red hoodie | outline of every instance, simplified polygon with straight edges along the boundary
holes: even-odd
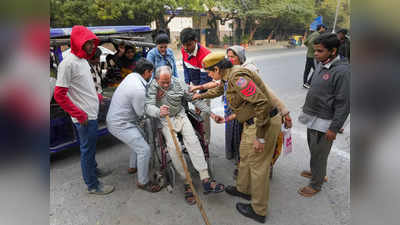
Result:
[[[71,49],[71,53],[75,54],[77,57],[82,58],[89,59],[93,56],[100,41],[99,40],[96,35],[87,28],[83,26],[77,25],[72,28],[71,37],[70,35]],[[93,52],[89,55],[82,49],[85,43],[90,40],[94,40],[94,45]]]
[[[100,41],[93,32],[91,32],[88,28],[79,25],[72,28],[71,36],[70,41],[71,39],[71,52],[78,57],[88,59],[93,56]],[[87,113],[82,110],[73,104],[67,95],[68,88],[64,87],[56,86],[54,92],[54,97],[57,102],[60,106],[63,109],[71,116],[78,119],[77,120],[81,123],[87,120]],[[89,56],[83,49],[84,44],[90,40],[94,40],[94,46],[93,51]]]

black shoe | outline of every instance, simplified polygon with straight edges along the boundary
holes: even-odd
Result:
[[[235,186],[230,186],[230,185],[225,188],[225,192],[233,196],[237,196],[245,199],[249,201],[251,200],[251,196],[238,191]]]
[[[310,84],[306,83],[304,83],[303,86],[304,88],[309,89],[310,88]]]
[[[251,218],[258,222],[263,223],[265,223],[266,219],[266,216],[262,216],[255,213],[251,205],[250,204],[238,203],[236,205],[236,209],[243,215],[249,218]]]

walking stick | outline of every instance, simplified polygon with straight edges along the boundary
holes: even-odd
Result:
[[[190,186],[192,190],[195,197],[196,202],[198,207],[200,211],[204,221],[206,225],[210,225],[208,218],[204,210],[203,206],[197,193],[195,189],[189,172],[186,164],[184,160],[182,152],[178,143],[178,141],[175,135],[174,136],[174,132],[171,121],[168,115],[166,115],[166,117],[168,124],[169,130],[173,139],[176,149],[176,151],[182,164],[186,177],[186,179]]]

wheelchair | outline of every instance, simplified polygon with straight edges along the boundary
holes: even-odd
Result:
[[[162,130],[159,126],[159,121],[153,118],[152,122],[153,138],[154,138],[153,143],[154,147],[152,164],[153,168],[156,168],[157,172],[153,174],[153,179],[157,182],[162,186],[166,187],[169,192],[173,191],[176,185],[176,172],[171,159],[169,155],[165,139],[161,130]],[[203,118],[199,115],[193,109],[189,109],[187,102],[183,102],[186,114],[194,129],[194,131],[198,138],[204,154],[205,159],[207,164],[210,177],[212,177],[211,163],[208,143],[206,143],[205,136],[205,132],[204,127]],[[178,140],[181,146],[181,150],[188,167],[189,172],[195,171],[190,159],[189,155],[184,145],[182,135],[177,132]]]

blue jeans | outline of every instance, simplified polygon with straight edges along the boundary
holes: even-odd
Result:
[[[97,133],[98,125],[97,120],[89,120],[87,125],[85,126],[78,123],[74,123],[77,129],[79,136],[80,140],[81,162],[81,166],[83,178],[85,182],[89,189],[96,189],[99,184],[96,174],[97,162],[96,164],[95,155],[96,151]]]

